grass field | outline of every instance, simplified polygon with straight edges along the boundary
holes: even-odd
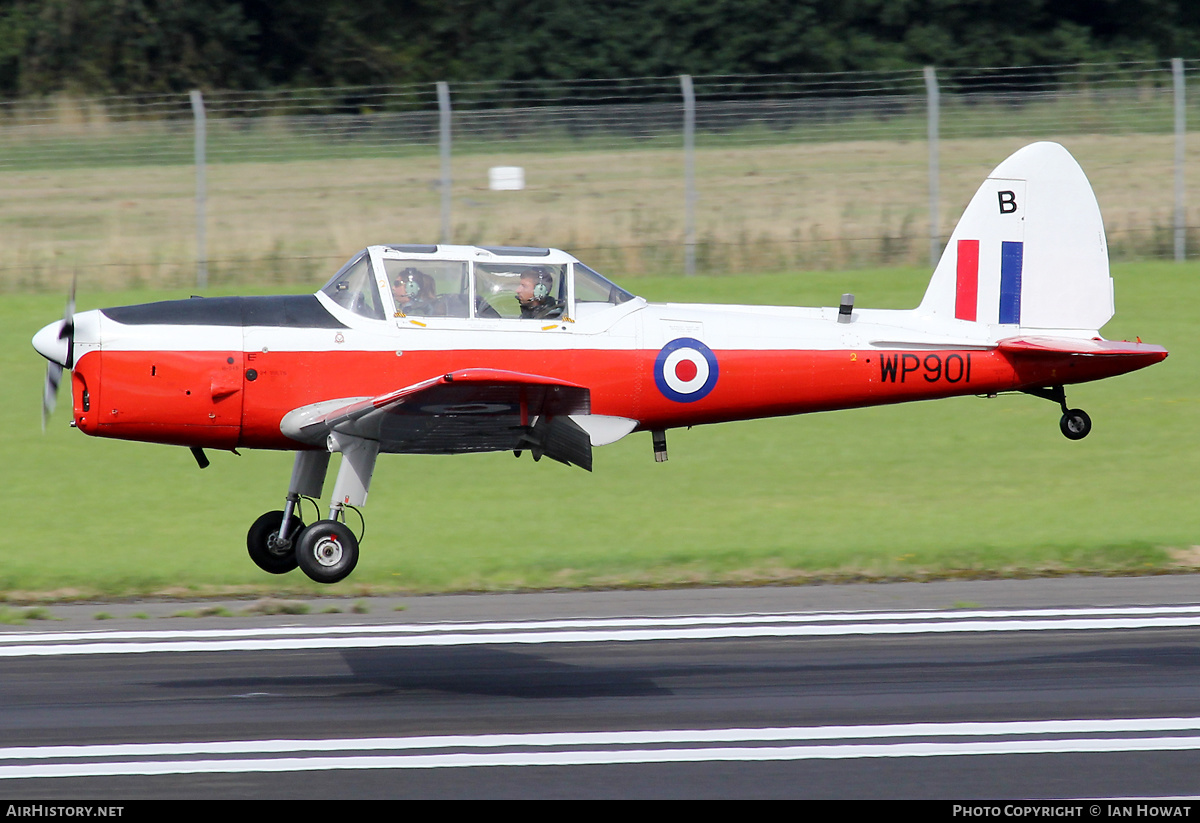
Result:
[[[865,140],[739,144],[730,137],[696,149],[698,263],[701,272],[722,273],[918,264],[928,260],[928,146],[924,140]],[[684,161],[679,146],[645,146],[631,139],[618,147],[547,151],[544,146],[509,143],[454,156],[452,238],[455,242],[551,246],[569,249],[605,271],[639,274],[683,271]],[[392,157],[212,163],[207,172],[207,253],[213,283],[235,283],[249,272],[272,283],[309,282],[369,242],[432,242],[440,239],[439,157],[429,150]],[[63,291],[74,272],[88,288],[187,287],[196,276],[195,173],[190,165],[147,164],[52,169],[0,166],[0,291]],[[1172,247],[1173,137],[1163,134],[1062,135],[1051,131],[941,141],[939,222],[944,238],[987,173],[1013,151],[1034,139],[1058,139],[1075,154],[1092,181],[1102,207],[1113,259],[1167,257]],[[488,190],[487,169],[500,164],[525,167],[527,188],[519,193]],[[1188,202],[1200,203],[1200,176],[1190,174]],[[1187,156],[1190,169],[1200,164],[1200,144]]]
[[[1115,266],[1118,314],[1104,334],[1164,344],[1172,356],[1150,370],[1068,390],[1071,405],[1089,410],[1096,428],[1084,442],[1069,442],[1059,434],[1057,407],[1032,397],[967,398],[671,431],[669,462],[654,464],[648,434],[639,434],[597,451],[594,473],[505,454],[444,457],[385,457],[379,461],[369,502],[362,560],[351,579],[326,589],[295,573],[278,579],[257,571],[245,554],[244,531],[261,512],[280,507],[292,464],[289,453],[212,453],[212,467],[200,472],[186,449],[91,439],[69,428],[62,408],[43,436],[38,413],[44,364],[28,343],[37,328],[61,315],[62,297],[44,294],[0,296],[0,360],[6,380],[0,400],[0,445],[9,522],[0,570],[0,588],[10,600],[167,594],[423,592],[590,586],[657,586],[979,575],[1154,573],[1200,566],[1199,383],[1194,307],[1200,304],[1200,264],[1130,264]],[[926,270],[892,269],[729,277],[633,278],[623,284],[650,299],[834,305],[842,292],[855,292],[859,306],[901,308],[916,305],[929,277]],[[179,295],[146,291],[97,294],[84,290],[80,309]]]

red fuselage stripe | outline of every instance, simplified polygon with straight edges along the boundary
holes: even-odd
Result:
[[[79,360],[74,381],[76,424],[87,434],[190,446],[294,449],[300,445],[280,433],[281,418],[297,408],[329,399],[381,396],[438,375],[463,369],[494,368],[567,380],[591,389],[591,413],[637,419],[640,429],[657,429],[1010,390],[1027,386],[1078,383],[1131,371],[1159,360],[1161,356],[1079,357],[1058,353],[1011,356],[995,350],[929,351],[715,351],[721,374],[710,393],[693,403],[669,399],[655,386],[653,350],[560,350],[554,351],[472,350],[464,351],[356,352],[90,352]],[[85,388],[89,394],[87,411],[82,396]]]

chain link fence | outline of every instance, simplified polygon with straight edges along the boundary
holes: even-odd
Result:
[[[1195,152],[1178,153],[1183,79],[1196,71],[1196,62],[1113,64],[783,76],[678,77],[559,82],[437,84],[428,86],[329,88],[251,93],[206,92],[198,108],[187,95],[23,100],[0,105],[0,289],[61,289],[73,274],[92,287],[193,284],[202,272],[214,283],[317,283],[358,248],[373,243],[441,242],[552,246],[566,249],[617,279],[643,273],[768,271],[927,264],[986,174],[1010,152],[1033,140],[1058,140],[1073,152],[1091,178],[1106,219],[1113,258],[1174,258],[1196,220],[1177,203],[1196,202]],[[489,169],[521,168],[525,187],[514,191],[489,188]]]

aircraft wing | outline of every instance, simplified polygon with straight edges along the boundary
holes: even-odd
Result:
[[[590,391],[586,387],[549,377],[492,369],[464,369],[425,380],[380,396],[336,399],[295,409],[284,417],[280,428],[286,436],[311,444],[322,444],[332,432],[378,441],[382,452],[440,454],[529,449],[537,460],[541,455],[591,471],[591,438],[568,415],[590,414]]]

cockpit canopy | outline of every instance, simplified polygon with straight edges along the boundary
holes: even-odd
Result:
[[[336,304],[367,319],[384,320],[391,316],[511,319],[575,319],[631,300],[635,297],[563,251],[553,249],[501,247],[386,245],[369,247],[353,256],[320,291]]]

